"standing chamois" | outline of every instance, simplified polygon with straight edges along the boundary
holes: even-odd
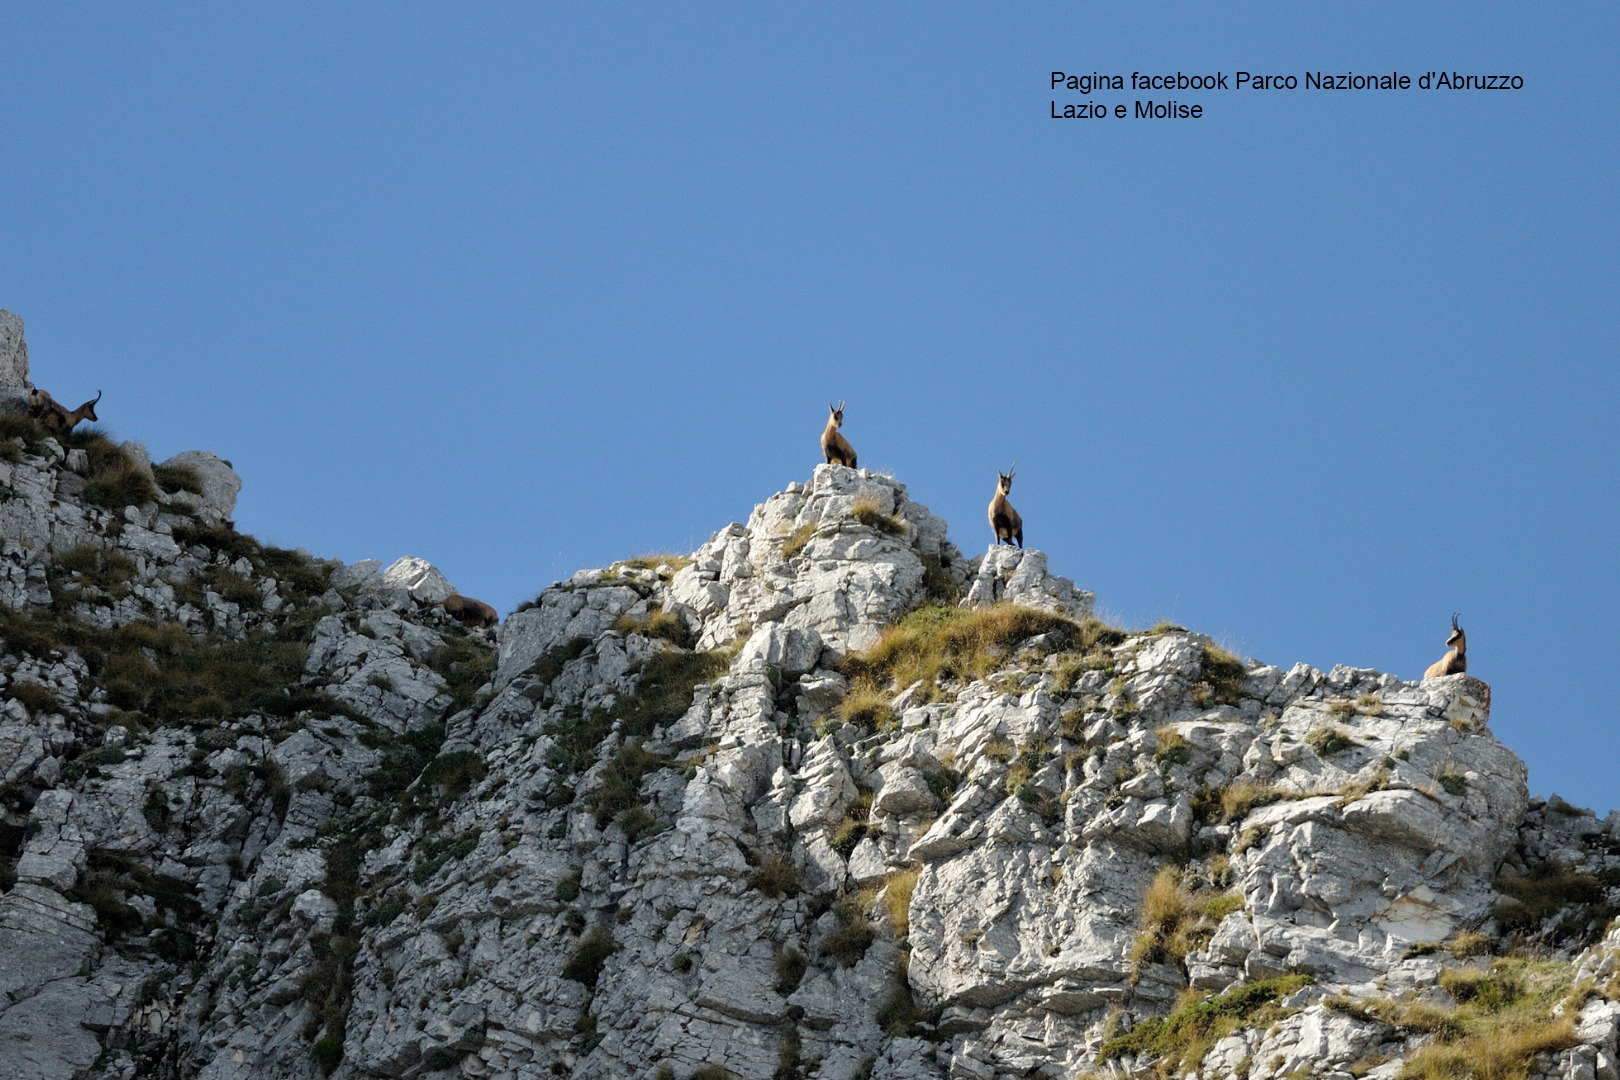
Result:
[[[1423,678],[1428,679],[1466,672],[1466,643],[1464,631],[1458,624],[1458,615],[1454,613],[1451,620],[1452,631],[1444,643],[1451,647],[1447,654],[1425,671]]]
[[[49,393],[36,387],[30,392],[27,414],[54,436],[68,435],[78,423],[86,419],[95,422],[99,420],[94,409],[103,394],[99,389],[96,398],[86,402],[74,410],[67,410],[53,399]]]
[[[1006,474],[998,473],[996,493],[989,505],[988,516],[998,547],[1004,539],[1009,545],[1016,541],[1018,549],[1022,549],[1023,533],[1021,517],[1006,498],[1011,486],[1016,466],[1016,461]]]
[[[843,419],[844,402],[842,401],[835,407],[829,404],[830,416],[821,438],[821,446],[827,463],[843,465],[853,468],[857,468],[857,456],[851,445],[839,432]]]

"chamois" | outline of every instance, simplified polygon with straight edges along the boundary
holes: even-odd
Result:
[[[442,603],[443,611],[464,625],[476,627],[492,627],[498,624],[499,617],[494,608],[484,602],[457,594],[450,594]]]
[[[1425,671],[1423,678],[1428,679],[1466,672],[1466,643],[1464,631],[1458,624],[1458,615],[1454,613],[1451,620],[1452,631],[1444,643],[1452,648],[1444,656]]]
[[[93,421],[99,420],[94,408],[103,395],[99,389],[96,398],[84,403],[74,410],[68,410],[55,401],[48,392],[36,387],[31,391],[27,412],[30,417],[38,422],[51,434],[62,436],[68,435],[78,423],[86,419]]]
[[[839,432],[843,419],[844,402],[840,401],[836,407],[829,404],[830,416],[821,438],[821,446],[827,463],[843,465],[853,468],[857,467],[856,453],[848,441]]]
[[[998,473],[996,493],[989,505],[988,516],[998,547],[1004,539],[1010,545],[1016,540],[1017,548],[1022,549],[1023,533],[1021,517],[1006,498],[1011,486],[1016,466],[1016,461],[1007,474]]]

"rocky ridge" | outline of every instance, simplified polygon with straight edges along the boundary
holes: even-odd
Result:
[[[1474,1075],[1481,1062],[1533,1077],[1615,1078],[1620,822],[1526,795],[1524,765],[1489,733],[1490,688],[1464,675],[1415,684],[1369,670],[1246,663],[1178,626],[1128,634],[1092,619],[1093,596],[1049,572],[1040,552],[997,549],[967,560],[898,481],[823,465],[688,556],[641,557],[553,584],[491,634],[447,624],[427,607],[451,586],[421,561],[347,566],[261,546],[229,525],[236,475],[209,454],[150,465],[139,448],[89,433],[58,444],[11,417],[0,434],[0,1045],[0,1077],[881,1077]]]

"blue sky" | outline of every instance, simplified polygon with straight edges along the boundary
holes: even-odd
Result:
[[[973,554],[984,549],[995,469],[1015,460],[1027,539],[1125,623],[1175,619],[1269,662],[1370,665],[1414,678],[1440,654],[1450,612],[1462,611],[1473,671],[1494,685],[1493,728],[1531,764],[1531,788],[1606,810],[1619,803],[1609,615],[1616,607],[1617,146],[1612,77],[1620,20],[1614,5],[1298,5],[816,5],[500,6],[276,5],[274,9],[0,4],[0,305],[25,316],[36,381],[73,403],[103,388],[105,425],[163,455],[204,447],[231,459],[245,479],[237,523],[270,541],[348,560],[416,553],[504,612],[575,569],[646,551],[689,549],[813,467],[827,400],[847,398],[846,432],[866,465],[894,471]],[[1199,121],[1052,121],[1050,73],[1442,71],[1523,76],[1523,91],[1095,93],[1109,105],[1170,96],[1205,107]]]

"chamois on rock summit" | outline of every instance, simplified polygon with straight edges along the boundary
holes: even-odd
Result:
[[[839,432],[843,419],[844,404],[842,400],[836,407],[829,404],[830,416],[821,438],[821,446],[827,463],[847,466],[851,468],[857,468],[857,456],[851,445]]]
[[[482,601],[456,594],[452,594],[443,601],[442,606],[445,613],[464,625],[474,627],[492,627],[498,624],[499,616],[493,607]]]
[[[988,516],[998,547],[1004,540],[1010,544],[1015,542],[1020,550],[1023,546],[1023,533],[1021,517],[1007,499],[1016,466],[1016,461],[1006,474],[998,473],[996,493],[989,505]]]
[[[1458,625],[1458,614],[1453,614],[1451,622],[1452,631],[1444,643],[1451,647],[1444,656],[1425,671],[1423,678],[1427,679],[1467,672],[1465,631]]]
[[[65,436],[80,422],[87,419],[93,422],[98,420],[95,407],[103,395],[99,390],[95,398],[82,404],[76,409],[68,410],[53,399],[49,393],[36,387],[30,392],[27,410],[28,416],[38,422],[52,435]]]

